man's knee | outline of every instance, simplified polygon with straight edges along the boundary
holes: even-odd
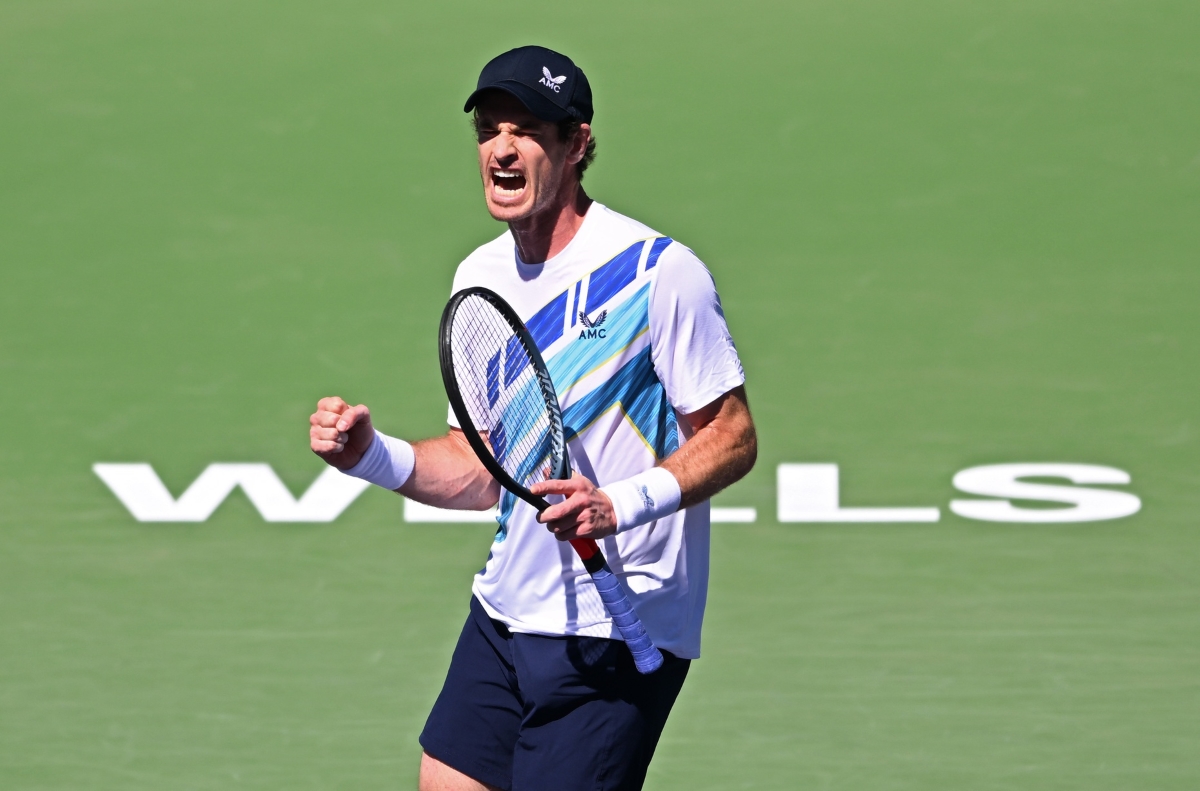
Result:
[[[503,791],[496,787],[479,782],[423,752],[421,761],[418,791]]]

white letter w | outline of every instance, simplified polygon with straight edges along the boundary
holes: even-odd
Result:
[[[329,522],[337,518],[370,484],[365,481],[345,475],[331,467],[327,467],[297,502],[268,463],[211,463],[177,500],[173,498],[152,467],[144,463],[98,463],[93,465],[94,471],[139,522],[204,522],[239,484],[247,496],[265,520],[271,522]]]

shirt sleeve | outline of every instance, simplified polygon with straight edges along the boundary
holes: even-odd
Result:
[[[652,362],[672,406],[682,414],[691,414],[744,383],[745,375],[725,318],[712,275],[691,250],[675,241],[664,251],[658,262],[660,269],[651,295],[649,313]]]

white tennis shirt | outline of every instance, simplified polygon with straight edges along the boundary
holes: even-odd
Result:
[[[744,374],[710,273],[690,249],[598,203],[593,203],[575,237],[559,254],[539,265],[521,262],[510,232],[478,248],[458,266],[453,291],[475,286],[489,287],[508,301],[525,322],[548,364],[563,413],[572,467],[601,487],[652,468],[686,441],[677,416],[692,413],[744,382]],[[474,579],[473,592],[490,616],[517,632],[550,635],[581,635],[620,639],[581,561],[567,542],[560,542],[535,518],[536,510],[504,491],[498,517],[499,527],[486,564]],[[709,504],[705,502],[599,542],[656,645],[681,657],[698,658],[709,570]]]

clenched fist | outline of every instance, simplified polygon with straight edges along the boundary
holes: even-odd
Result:
[[[342,399],[336,396],[323,398],[318,402],[316,410],[310,417],[310,445],[312,450],[328,464],[341,470],[346,470],[356,466],[374,440],[375,432],[371,422],[369,409],[364,405],[350,406]]]

